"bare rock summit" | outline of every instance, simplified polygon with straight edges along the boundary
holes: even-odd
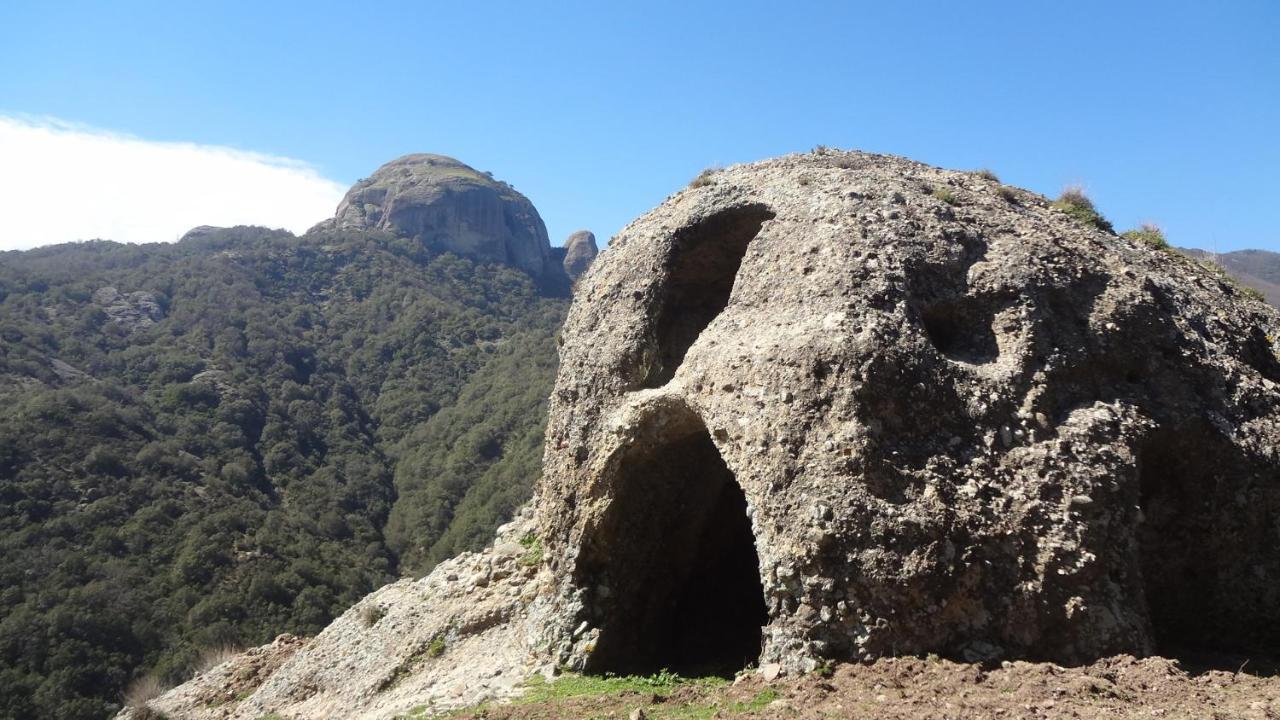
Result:
[[[419,240],[425,244],[472,258],[512,265],[543,281],[556,282],[562,279],[561,269],[550,262],[550,246],[545,225],[531,201],[508,184],[452,158],[433,154],[410,154],[384,164],[369,177],[354,184],[339,205],[334,218],[321,223],[320,227],[378,229]]]
[[[586,272],[599,253],[594,233],[586,230],[581,230],[571,234],[565,241],[564,250],[563,269],[570,279],[575,281]]]
[[[515,693],[528,675],[567,667],[592,672],[730,672],[754,665],[775,676],[816,669],[826,662],[931,652],[971,662],[1007,658],[1079,663],[1116,653],[1273,650],[1280,645],[1280,423],[1280,314],[1190,260],[1080,224],[1039,196],[972,174],[865,153],[822,151],[727,168],[703,177],[621,231],[580,282],[566,324],[536,497],[489,549],[444,563],[423,580],[396,582],[372,595],[284,661],[254,688],[214,707],[200,677],[153,702],[171,718],[390,717],[421,705],[431,712]]]

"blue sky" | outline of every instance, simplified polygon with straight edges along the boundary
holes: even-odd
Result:
[[[300,161],[344,187],[401,153],[447,153],[510,182],[535,201],[556,243],[581,226],[607,238],[709,165],[736,163],[826,145],[893,153],[952,168],[990,167],[1009,183],[1054,195],[1066,184],[1081,183],[1120,229],[1148,220],[1162,224],[1175,245],[1280,248],[1280,3],[1264,0],[1229,2],[797,2],[651,3],[383,2],[11,2],[0,5],[0,116],[58,119],[151,141],[220,146]]]

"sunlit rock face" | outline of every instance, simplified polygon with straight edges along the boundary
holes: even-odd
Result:
[[[356,183],[342,200],[333,219],[324,223],[331,226],[380,229],[419,240],[427,245],[477,259],[505,263],[521,269],[538,279],[557,279],[563,270],[549,261],[550,246],[545,225],[531,202],[509,185],[452,158],[427,153],[403,156],[380,167],[372,176]]]
[[[1074,662],[1118,652],[1275,648],[1280,640],[1280,412],[1277,314],[1190,260],[1081,225],[1038,196],[974,174],[941,170],[896,157],[825,151],[712,172],[636,221],[611,242],[579,286],[563,335],[560,374],[551,405],[538,517],[560,589],[545,639],[563,662],[589,669],[624,671],[766,663],[801,670],[825,659],[935,652],[971,660],[1016,656]]]

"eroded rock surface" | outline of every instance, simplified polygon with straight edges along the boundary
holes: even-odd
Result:
[[[934,652],[971,661],[1009,657],[1082,662],[1113,653],[1175,652],[1186,647],[1273,651],[1280,646],[1280,404],[1277,314],[1185,258],[1082,226],[1034,195],[976,176],[880,155],[822,152],[728,168],[677,194],[621,232],[579,287],[568,319],[548,431],[539,517],[557,579],[560,629],[546,638],[561,662],[598,671],[743,665],[756,660],[784,671],[811,668],[823,660]]]
[[[447,156],[428,154],[406,155],[382,166],[369,177],[353,185],[338,207],[334,218],[320,225],[385,230],[472,258],[509,264],[547,282],[557,282],[562,270],[549,261],[550,246],[545,225],[531,202],[509,185]]]

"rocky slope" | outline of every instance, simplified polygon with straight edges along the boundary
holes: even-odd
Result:
[[[1182,252],[1202,260],[1212,260],[1246,286],[1254,288],[1261,292],[1273,306],[1280,306],[1280,253],[1254,249],[1237,251],[1215,255],[1204,250],[1179,248]]]
[[[544,223],[531,202],[509,185],[445,155],[415,154],[401,157],[378,168],[371,176],[356,183],[340,203],[334,217],[317,227],[326,228],[385,230],[437,248],[480,260],[500,262],[519,268],[547,285],[558,286],[565,284],[563,267],[551,260],[551,249]]]
[[[728,168],[705,176],[623,230],[581,282],[568,318],[534,509],[484,551],[440,567],[419,586],[380,591],[398,622],[355,630],[355,609],[290,657],[242,700],[213,707],[196,699],[201,678],[155,701],[171,718],[388,717],[415,709],[428,713],[514,692],[512,678],[565,666],[592,672],[729,672],[757,664],[766,677],[820,669],[831,662],[930,652],[971,663],[1033,658],[1084,664],[1113,653],[1259,652],[1280,646],[1280,529],[1280,358],[1274,345],[1280,315],[1188,259],[1081,224],[1042,198],[975,174],[947,171],[894,157],[823,151]],[[528,550],[523,573],[511,569],[516,536]]]

